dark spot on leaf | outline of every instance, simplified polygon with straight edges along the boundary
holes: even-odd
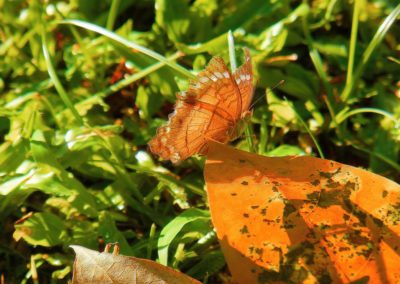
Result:
[[[258,276],[257,283],[263,284],[270,283],[274,281],[276,281],[280,280],[280,273],[276,272],[272,270],[263,270]]]
[[[368,237],[361,235],[361,231],[357,230],[352,230],[346,235],[346,239],[353,245],[359,246],[362,245],[367,245],[370,241],[370,239]]]
[[[261,212],[260,212],[262,216],[265,216],[267,211],[267,208],[265,208],[261,209]]]
[[[276,186],[278,187],[282,185],[280,182],[275,181],[271,182]]]
[[[359,210],[353,206],[352,205],[350,202],[345,201],[346,205],[350,208],[351,208],[351,211],[352,215],[356,216],[360,222],[361,224],[365,226],[366,222],[367,214]]]
[[[248,228],[245,224],[240,230],[240,233],[243,234],[248,234],[249,233]]]
[[[320,184],[320,180],[317,179],[313,181],[310,183],[314,186],[316,186]]]
[[[365,276],[357,280],[351,282],[351,284],[366,284],[370,283],[369,279],[371,278],[369,276]]]
[[[316,202],[316,200],[317,202],[320,196],[320,192],[314,191],[316,192],[311,193],[306,195],[308,199],[308,200]]]
[[[320,230],[326,230],[330,228],[331,228],[331,226],[326,224],[320,224],[319,226]]]
[[[253,246],[249,246],[248,249],[248,254],[251,255],[254,253],[255,247]]]
[[[242,181],[241,184],[247,186],[248,184],[248,182],[246,181]]]
[[[328,178],[327,179],[331,178],[336,175],[341,171],[341,168],[338,168],[336,171],[332,172],[319,172],[319,175],[324,178]]]
[[[263,248],[255,248],[255,252],[259,257],[260,261],[262,258],[262,257],[264,250]]]
[[[372,218],[373,222],[379,227],[382,228],[384,225],[383,221],[377,218],[372,217],[374,218]]]
[[[328,181],[326,187],[329,188],[338,188],[340,185],[340,183],[336,181],[331,180],[333,179],[328,179]]]
[[[251,207],[252,209],[256,209],[259,208],[259,205],[252,205]]]
[[[342,214],[344,215],[342,216],[345,221],[348,221],[350,219],[350,215],[346,214]]]
[[[249,218],[249,214],[247,213],[243,213],[243,217],[248,218]]]
[[[315,239],[316,237],[315,232],[313,231],[311,231],[306,235],[307,239]]]
[[[280,227],[286,229],[287,230],[288,229],[292,229],[296,227],[294,226],[296,225],[292,224],[285,223]]]
[[[354,183],[356,182],[351,182],[349,181],[344,185],[346,186],[344,186],[346,190],[348,190],[353,191],[358,190],[358,184]]]
[[[231,193],[232,196],[237,196],[237,193]]]
[[[387,190],[383,190],[382,194],[382,198],[384,198],[388,195],[388,191]]]
[[[245,163],[246,161],[242,159],[239,159],[239,163]]]
[[[284,216],[286,217],[293,213],[294,212],[296,212],[296,209],[293,204],[287,203],[286,205],[285,203],[284,212]]]

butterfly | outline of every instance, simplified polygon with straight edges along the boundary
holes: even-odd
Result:
[[[177,93],[175,109],[169,116],[169,121],[158,129],[156,135],[149,143],[150,150],[162,158],[177,163],[195,154],[205,155],[207,153],[209,140],[225,143],[235,139],[242,133],[251,114],[250,107],[254,88],[251,58],[249,50],[245,47],[244,52],[245,62],[232,74],[221,57],[213,57],[205,69],[199,73],[196,79],[190,80],[188,89],[184,92]]]

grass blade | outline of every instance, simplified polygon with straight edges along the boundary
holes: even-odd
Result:
[[[111,6],[110,11],[108,15],[106,27],[109,30],[113,30],[114,25],[116,17],[117,17],[118,13],[118,9],[120,5],[121,0],[113,0]]]
[[[353,79],[346,85],[341,95],[343,101],[347,101],[352,93],[354,88],[357,84],[360,77],[365,67],[369,61],[373,53],[382,41],[386,35],[388,31],[395,21],[400,14],[400,4],[398,4],[394,10],[390,13],[379,27],[373,38],[367,47],[362,56],[361,61],[357,67],[356,71],[355,71]]]
[[[346,85],[351,83],[353,79],[353,73],[355,54],[358,30],[358,22],[360,10],[360,0],[355,0],[354,5],[351,33],[349,52],[346,81]]]
[[[82,118],[79,114],[70,98],[63,87],[60,80],[59,79],[57,74],[51,61],[51,59],[47,46],[46,32],[44,29],[42,32],[42,48],[45,60],[47,67],[48,73],[60,97],[69,110],[70,110],[77,121],[83,126],[84,122]]]
[[[171,62],[165,57],[156,52],[153,51],[145,47],[127,40],[124,38],[99,26],[86,22],[78,20],[67,20],[58,22],[61,24],[66,24],[75,25],[97,33],[128,47],[139,51],[159,61],[164,63],[183,75],[189,78],[195,78],[195,76],[189,71],[183,67],[176,63]]]

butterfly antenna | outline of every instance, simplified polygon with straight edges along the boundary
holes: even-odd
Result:
[[[271,92],[278,87],[282,85],[285,81],[286,80],[280,80],[276,85],[266,91],[268,92],[266,93]],[[251,105],[249,109],[252,109],[256,104],[257,103],[265,96],[261,96],[255,100]]]

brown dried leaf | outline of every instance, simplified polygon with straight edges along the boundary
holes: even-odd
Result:
[[[79,246],[72,246],[76,254],[76,258],[74,264],[72,283],[76,284],[101,283],[117,283],[124,284],[139,283],[148,284],[153,283],[161,284],[166,283],[170,284],[174,283],[179,284],[200,284],[200,282],[173,269],[162,265],[150,260],[113,254],[105,252],[102,253]]]

